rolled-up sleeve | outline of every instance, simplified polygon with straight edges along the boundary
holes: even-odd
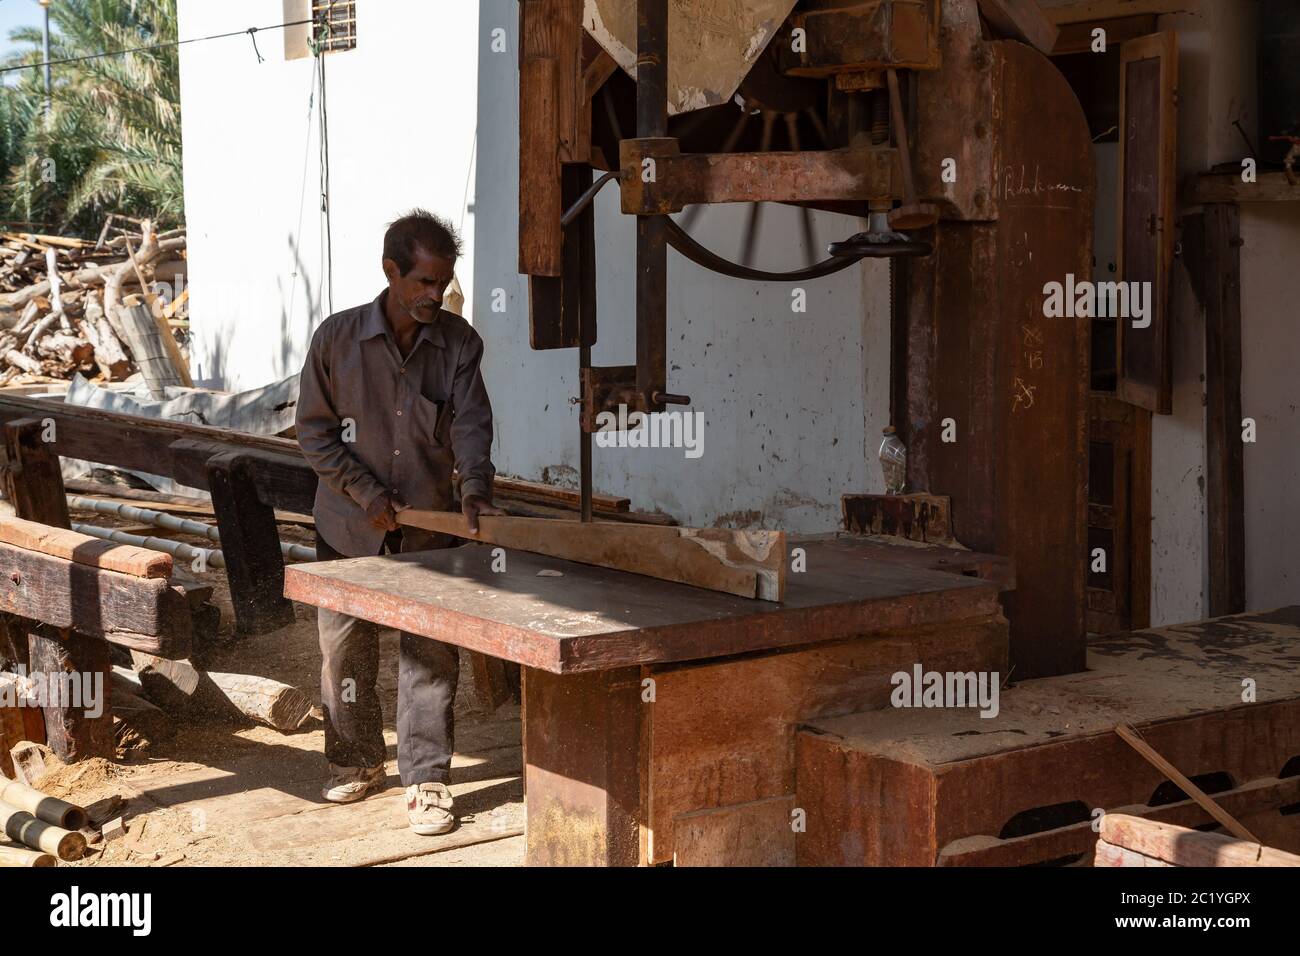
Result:
[[[342,439],[342,422],[330,398],[330,365],[329,330],[327,322],[314,335],[300,378],[296,420],[297,440],[306,458],[319,478],[338,494],[346,495],[364,510],[385,490],[369,470],[350,450]]]
[[[484,344],[478,333],[471,328],[461,348],[453,384],[453,419],[451,427],[451,440],[459,482],[460,497],[463,501],[468,495],[477,495],[491,501],[495,471],[490,456],[493,433],[492,409],[481,371]]]

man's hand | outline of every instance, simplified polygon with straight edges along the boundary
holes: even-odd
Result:
[[[462,512],[467,519],[469,530],[472,534],[477,534],[479,530],[478,517],[482,515],[505,515],[504,511],[495,507],[484,497],[477,495],[469,495],[462,500]]]
[[[381,494],[370,505],[366,510],[366,518],[373,527],[386,531],[396,531],[400,527],[396,519],[396,513],[409,507],[397,497]]]

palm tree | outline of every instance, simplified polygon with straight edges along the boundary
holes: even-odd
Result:
[[[52,114],[45,118],[43,81],[39,69],[28,70],[18,84],[5,92],[0,118],[11,118],[22,137],[8,146],[0,139],[0,173],[9,165],[0,194],[0,214],[28,221],[44,221],[65,229],[91,229],[109,212],[152,218],[163,226],[179,225],[183,219],[179,85],[175,0],[56,0],[51,6],[51,60],[87,58],[55,66]],[[28,47],[11,57],[8,66],[41,63],[41,32],[29,28],[13,31],[11,41]]]

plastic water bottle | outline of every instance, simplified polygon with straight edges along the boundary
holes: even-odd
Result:
[[[904,490],[906,482],[906,447],[898,437],[894,426],[887,426],[883,432],[884,436],[879,448],[879,453],[886,493],[892,495],[901,494]]]

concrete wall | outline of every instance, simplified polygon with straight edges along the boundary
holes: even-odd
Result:
[[[636,509],[664,509],[686,523],[781,527],[794,531],[830,530],[838,525],[841,493],[881,489],[875,454],[881,430],[888,422],[888,269],[882,262],[857,267],[806,285],[807,312],[793,313],[791,284],[740,282],[709,273],[669,252],[669,389],[689,395],[705,419],[703,456],[688,460],[680,449],[593,449],[596,490],[630,496]],[[533,352],[528,345],[526,283],[517,273],[517,18],[514,0],[485,0],[480,4],[482,36],[499,27],[509,32],[509,51],[479,58],[480,122],[476,201],[478,223],[475,278],[476,326],[486,340],[486,375],[497,399],[496,465],[505,473],[576,483],[579,454],[577,411],[567,400],[577,394],[577,351]],[[620,213],[614,186],[597,199],[599,341],[592,354],[596,365],[631,364],[634,359],[634,220]],[[765,208],[756,266],[783,271],[805,263],[795,209],[769,204]],[[709,207],[692,228],[695,237],[728,258],[737,258],[747,207]],[[857,219],[817,213],[818,258],[829,241],[860,231]],[[491,312],[488,305],[499,288],[507,311]]]
[[[256,43],[265,62],[259,63],[247,36],[180,46],[185,183],[189,244],[194,377],[200,382],[234,390],[255,387],[298,372],[313,328],[331,312],[370,300],[382,289],[381,246],[385,224],[413,205],[423,205],[462,226],[468,252],[458,271],[468,297],[472,287],[474,218],[466,209],[477,112],[478,17],[475,4],[388,0],[359,3],[357,49],[326,55],[324,63],[329,131],[333,290],[329,288],[320,201],[320,95],[313,95],[313,58],[286,60],[280,31],[260,32]],[[285,22],[283,0],[179,0],[179,34],[182,39]]]

